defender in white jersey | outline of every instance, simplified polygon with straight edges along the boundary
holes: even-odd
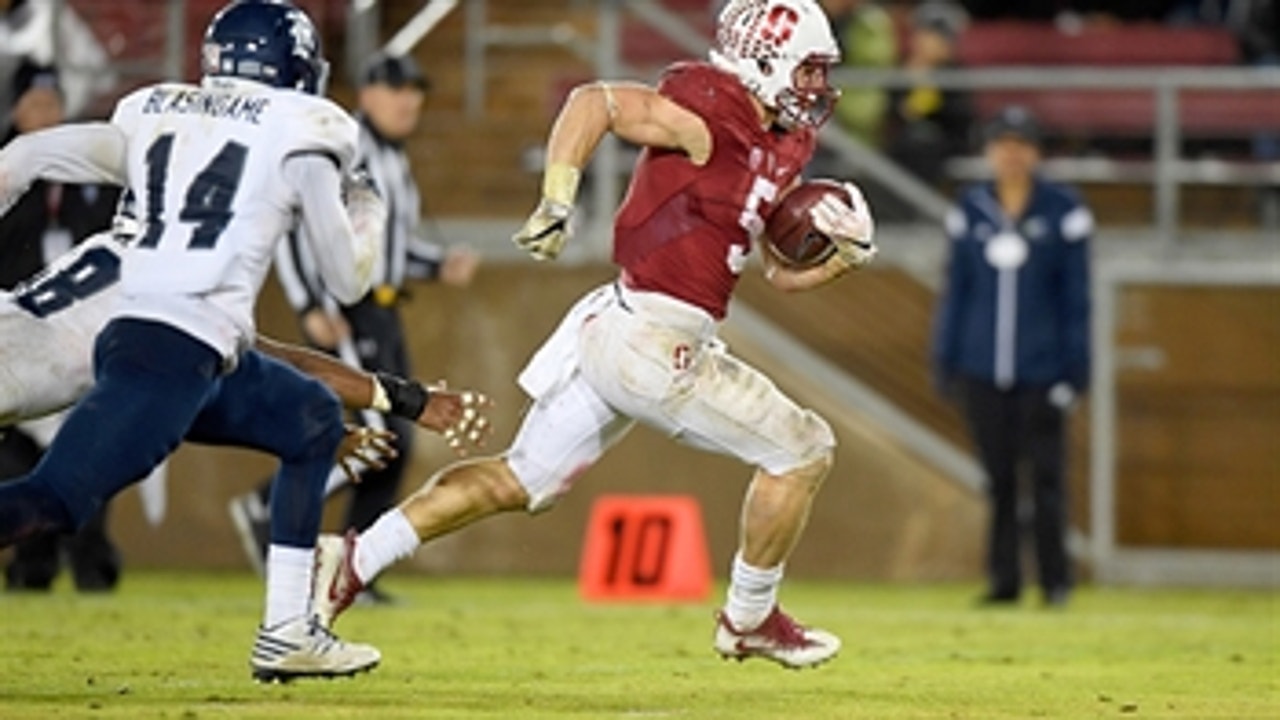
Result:
[[[91,364],[93,340],[109,318],[116,290],[123,247],[108,234],[104,233],[87,239],[11,292],[0,291],[0,428],[25,420],[39,418],[70,406],[88,391],[93,381]],[[97,297],[97,302],[77,302],[80,297]]]
[[[350,217],[341,200],[341,186],[354,153],[356,126],[340,108],[317,96],[327,73],[315,29],[305,14],[282,0],[242,0],[220,10],[205,33],[202,85],[163,84],[141,89],[120,101],[110,122],[66,126],[24,136],[0,151],[0,209],[6,208],[36,176],[63,182],[113,182],[127,186],[137,198],[143,232],[121,261],[121,298],[94,344],[95,385],[71,412],[40,464],[27,476],[0,486],[0,548],[41,531],[74,528],[105,501],[146,474],[184,439],[257,448],[275,454],[281,461],[272,500],[272,540],[268,560],[266,607],[250,661],[254,677],[265,680],[354,673],[374,667],[381,657],[375,648],[340,642],[313,619],[309,595],[324,482],[343,433],[340,406],[332,392],[277,360],[246,351],[254,337],[253,308],[277,241],[296,218],[306,234],[328,287],[339,300],[354,301],[367,291],[383,210],[373,205]]]
[[[10,291],[0,291],[0,428],[50,415],[75,403],[93,385],[92,358],[94,338],[109,321],[120,293],[119,272],[126,246],[133,234],[114,231],[91,236]],[[349,409],[380,410],[446,436],[457,451],[463,454],[486,437],[490,422],[481,412],[488,401],[483,393],[426,386],[417,381],[386,373],[371,374],[317,351],[259,336],[253,349],[283,361],[326,384]]]

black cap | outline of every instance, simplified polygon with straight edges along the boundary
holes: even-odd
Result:
[[[951,2],[945,2],[938,0],[929,0],[917,6],[912,16],[912,23],[915,28],[930,30],[954,42],[968,24],[968,16],[963,8]]]
[[[1011,136],[1033,145],[1039,145],[1042,138],[1041,130],[1035,116],[1026,108],[1019,105],[1011,105],[1003,108],[989,121],[985,128],[984,138],[988,142],[1004,137]]]
[[[383,84],[396,89],[411,86],[423,91],[430,89],[430,83],[412,57],[407,55],[393,55],[377,53],[367,61],[361,74],[360,85],[365,86]]]

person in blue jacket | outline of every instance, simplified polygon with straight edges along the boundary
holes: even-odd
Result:
[[[1095,227],[1092,214],[1073,190],[1038,176],[1041,133],[1035,118],[1022,106],[1003,108],[985,128],[984,154],[993,179],[964,189],[946,221],[949,250],[946,281],[936,314],[933,361],[940,392],[960,405],[987,476],[991,508],[987,563],[989,588],[982,601],[989,604],[1017,603],[1022,587],[1019,510],[1020,471],[1027,470],[1033,491],[1035,552],[1044,601],[1051,606],[1065,605],[1072,582],[1066,550],[1067,500],[1065,489],[1066,414],[1088,384],[1090,359],[1089,241]]]

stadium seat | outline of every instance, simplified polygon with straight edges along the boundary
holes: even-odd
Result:
[[[162,61],[167,48],[166,25],[155,22],[158,13],[163,13],[156,3],[149,0],[119,0],[112,2],[97,0],[69,0],[69,5],[99,39],[114,61],[135,61],[151,67],[158,73],[164,70]],[[215,12],[227,4],[227,0],[188,0],[184,9],[186,21],[184,71],[183,80],[195,80],[199,74],[199,55],[204,29]],[[346,16],[345,0],[295,0],[297,4],[306,9],[319,29],[325,30],[334,22]]]
[[[979,118],[990,118],[1004,105],[1021,103],[1036,113],[1047,132],[1056,135],[1138,138],[1151,136],[1156,120],[1155,93],[1151,90],[1095,90],[1073,89],[1048,92],[995,90],[976,93],[974,103]],[[1265,127],[1280,127],[1280,102],[1273,91],[1188,90],[1179,93],[1179,115],[1181,132],[1184,138],[1245,138]]]
[[[1224,28],[1193,28],[1148,24],[1089,27],[1070,34],[1051,24],[1001,21],[974,23],[960,37],[958,56],[964,67],[1085,67],[1112,68],[1236,66],[1241,59],[1236,38]],[[1138,88],[1119,90],[984,90],[973,94],[978,117],[989,118],[998,108],[1011,103],[1025,104],[1036,113],[1049,133],[1058,135],[1130,138],[1149,137],[1156,121],[1155,94],[1152,89]],[[1278,126],[1280,106],[1273,91],[1204,90],[1185,90],[1178,95],[1181,132],[1187,138],[1222,139],[1245,138],[1262,128]]]
[[[960,37],[957,51],[960,64],[970,67],[997,66],[1179,66],[1233,65],[1241,61],[1237,40],[1228,30],[1220,28],[1189,28],[1150,24],[1087,27],[1076,33],[1064,32],[1053,24],[999,21],[974,23]]]
[[[690,54],[659,31],[628,13],[624,13],[620,54],[624,63],[640,69],[656,68],[677,60],[692,59]],[[715,17],[704,0],[667,0],[661,5],[678,16],[710,41],[714,36]]]

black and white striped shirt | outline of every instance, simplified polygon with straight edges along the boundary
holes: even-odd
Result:
[[[368,172],[387,207],[388,216],[382,252],[375,263],[372,283],[375,292],[390,290],[392,296],[398,293],[406,279],[434,279],[438,274],[445,250],[440,244],[425,240],[419,189],[413,177],[407,154],[401,144],[388,140],[378,133],[367,118],[359,117],[360,125],[356,166]],[[322,305],[325,290],[307,243],[295,233],[276,247],[276,273],[291,306],[300,313]]]

